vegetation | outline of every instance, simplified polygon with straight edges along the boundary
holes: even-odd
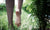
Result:
[[[27,5],[24,4],[25,6],[22,7],[26,7],[22,9],[25,9],[25,11],[31,13],[32,15],[35,15],[36,17],[38,17],[40,23],[40,28],[39,28],[40,30],[45,30],[46,29],[46,27],[48,24],[47,23],[50,20],[48,19],[49,17],[47,17],[48,15],[50,15],[49,13],[50,13],[49,11],[49,8],[50,6],[47,6],[50,4],[47,5],[47,0],[29,0],[29,3],[28,0],[26,2]],[[46,2],[44,3],[44,2]],[[45,19],[45,18],[47,18]],[[46,16],[47,15],[47,16]],[[47,19],[48,19],[48,20]],[[50,27],[50,26],[49,26]]]
[[[40,0],[28,0],[30,1],[26,0],[23,5],[22,8],[21,21],[21,25],[18,29],[16,25],[15,27],[14,21],[15,23],[16,14],[15,16],[15,12],[14,10],[13,18],[14,30],[17,30],[15,29],[20,30],[40,30],[38,29],[44,30],[46,28],[44,27],[49,28],[50,28],[50,25],[48,21],[50,20],[46,20],[48,19],[49,12],[48,8],[46,11],[46,7],[47,5],[43,3],[45,1],[42,0],[38,1]],[[0,26],[0,30],[2,29],[3,30],[8,30],[8,26],[7,13],[5,4],[1,4],[0,7],[0,21],[1,19],[0,23],[1,25]],[[43,2],[42,3],[42,1],[43,1]],[[45,3],[46,3],[47,2],[45,2]],[[46,5],[46,6],[45,7],[45,5]],[[46,15],[47,15],[47,16],[46,17]],[[46,18],[47,19],[45,19],[45,18]]]

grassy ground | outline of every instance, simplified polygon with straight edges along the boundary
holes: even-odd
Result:
[[[0,22],[1,29],[5,29],[6,30],[8,23],[7,17],[7,13],[4,11],[5,12],[1,11],[0,12],[0,17],[1,21],[0,19],[1,24]]]
[[[5,29],[7,30],[8,29],[8,19],[7,19],[7,12],[6,11],[0,11],[0,19],[1,21],[0,21],[1,23],[0,23],[0,26],[1,26],[0,28]],[[24,10],[22,10],[21,20],[22,22],[21,23],[25,23],[23,21],[26,20],[28,13],[26,13]],[[15,25],[16,15],[15,12],[13,13],[13,23]],[[6,28],[7,28],[7,29]]]
[[[28,13],[23,10],[22,9],[21,20],[21,26],[17,29],[20,30],[29,30],[34,29],[38,27],[39,29],[38,25],[40,24],[38,24],[39,22],[37,18],[36,17],[36,16],[27,17],[30,15]],[[8,30],[8,25],[7,12],[5,11],[0,11],[0,30],[2,29],[3,30]],[[17,26],[15,26],[16,14],[14,10],[13,15],[13,19],[14,29],[16,30]],[[36,30],[38,30],[37,28]],[[35,17],[35,18],[34,19],[34,17]]]
[[[37,23],[38,25],[38,20],[36,20],[38,19],[34,20],[35,18],[34,17],[36,16],[29,17],[30,15],[26,12],[23,10],[22,9],[21,20],[21,26],[17,29],[20,30],[30,30],[34,28],[32,27],[37,28],[38,27]],[[8,30],[8,24],[7,13],[6,11],[0,11],[0,21],[1,19],[0,24],[0,30],[2,29],[3,30]],[[13,15],[13,19],[14,29],[16,30],[17,26],[15,26],[16,14],[14,10]]]

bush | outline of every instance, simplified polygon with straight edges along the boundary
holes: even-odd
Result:
[[[0,3],[0,11],[6,11],[6,5],[2,3],[1,5]]]

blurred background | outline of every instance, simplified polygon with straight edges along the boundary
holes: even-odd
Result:
[[[13,18],[14,30],[17,30],[15,29],[20,30],[39,30],[40,26],[42,30],[43,28],[43,24],[46,28],[47,29],[49,30],[50,28],[50,16],[50,12],[47,11],[49,10],[45,10],[44,12],[43,8],[40,8],[43,6],[43,2],[40,2],[43,0],[39,1],[41,5],[41,7],[37,2],[37,0],[23,0],[22,10],[20,11],[22,11],[21,18],[21,25],[18,29],[16,25],[15,27],[16,14],[15,12],[16,12],[18,5],[18,0],[15,0],[14,12],[13,13]],[[4,0],[0,0],[0,30],[8,30],[8,21],[7,14],[6,5],[6,1]],[[43,13],[45,14],[45,21],[43,21],[42,17],[43,18],[42,16],[41,18],[41,14],[43,16],[42,12]],[[47,25],[46,26],[44,25],[46,22]],[[39,6],[38,8],[36,7]],[[48,16],[47,14],[48,14],[49,14]],[[37,3],[37,4],[36,5],[36,3]],[[39,19],[39,17],[40,17],[40,18]],[[48,18],[48,19],[47,20],[47,18]],[[48,12],[48,13],[47,13],[47,12]]]

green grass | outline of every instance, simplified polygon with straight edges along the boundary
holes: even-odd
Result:
[[[7,12],[6,11],[0,11],[0,20],[2,20],[0,22],[2,22],[0,24],[2,24],[0,26],[2,25],[2,29],[4,29],[7,30],[8,29],[8,19],[7,19]],[[26,20],[26,18],[28,14],[24,10],[22,10],[22,14],[21,14],[21,21],[23,21]],[[13,14],[13,23],[15,27],[16,13],[15,13],[15,10]],[[21,23],[24,23],[24,22],[21,22]],[[4,28],[7,28],[7,29]],[[0,28],[1,28],[1,27]]]
[[[0,12],[0,17],[1,21],[0,19],[1,24],[0,22],[0,27],[5,30],[9,29],[8,28],[8,24],[7,15],[5,14],[8,14],[4,11],[5,12],[1,11]]]
[[[30,26],[33,30],[33,27],[37,27],[36,23],[37,24],[36,22],[38,21],[36,18],[35,22],[32,22],[32,18],[34,21],[33,17],[34,19],[34,16],[28,17],[29,14],[23,10],[22,9],[21,18],[21,26],[17,29],[20,30],[29,30]],[[8,23],[7,12],[5,11],[0,11],[1,15],[0,13],[0,20],[1,18],[0,25],[1,23],[0,27],[1,29],[1,25],[3,30],[8,30]],[[14,10],[13,15],[13,19],[14,29],[16,30],[17,26],[15,26],[16,14]]]

